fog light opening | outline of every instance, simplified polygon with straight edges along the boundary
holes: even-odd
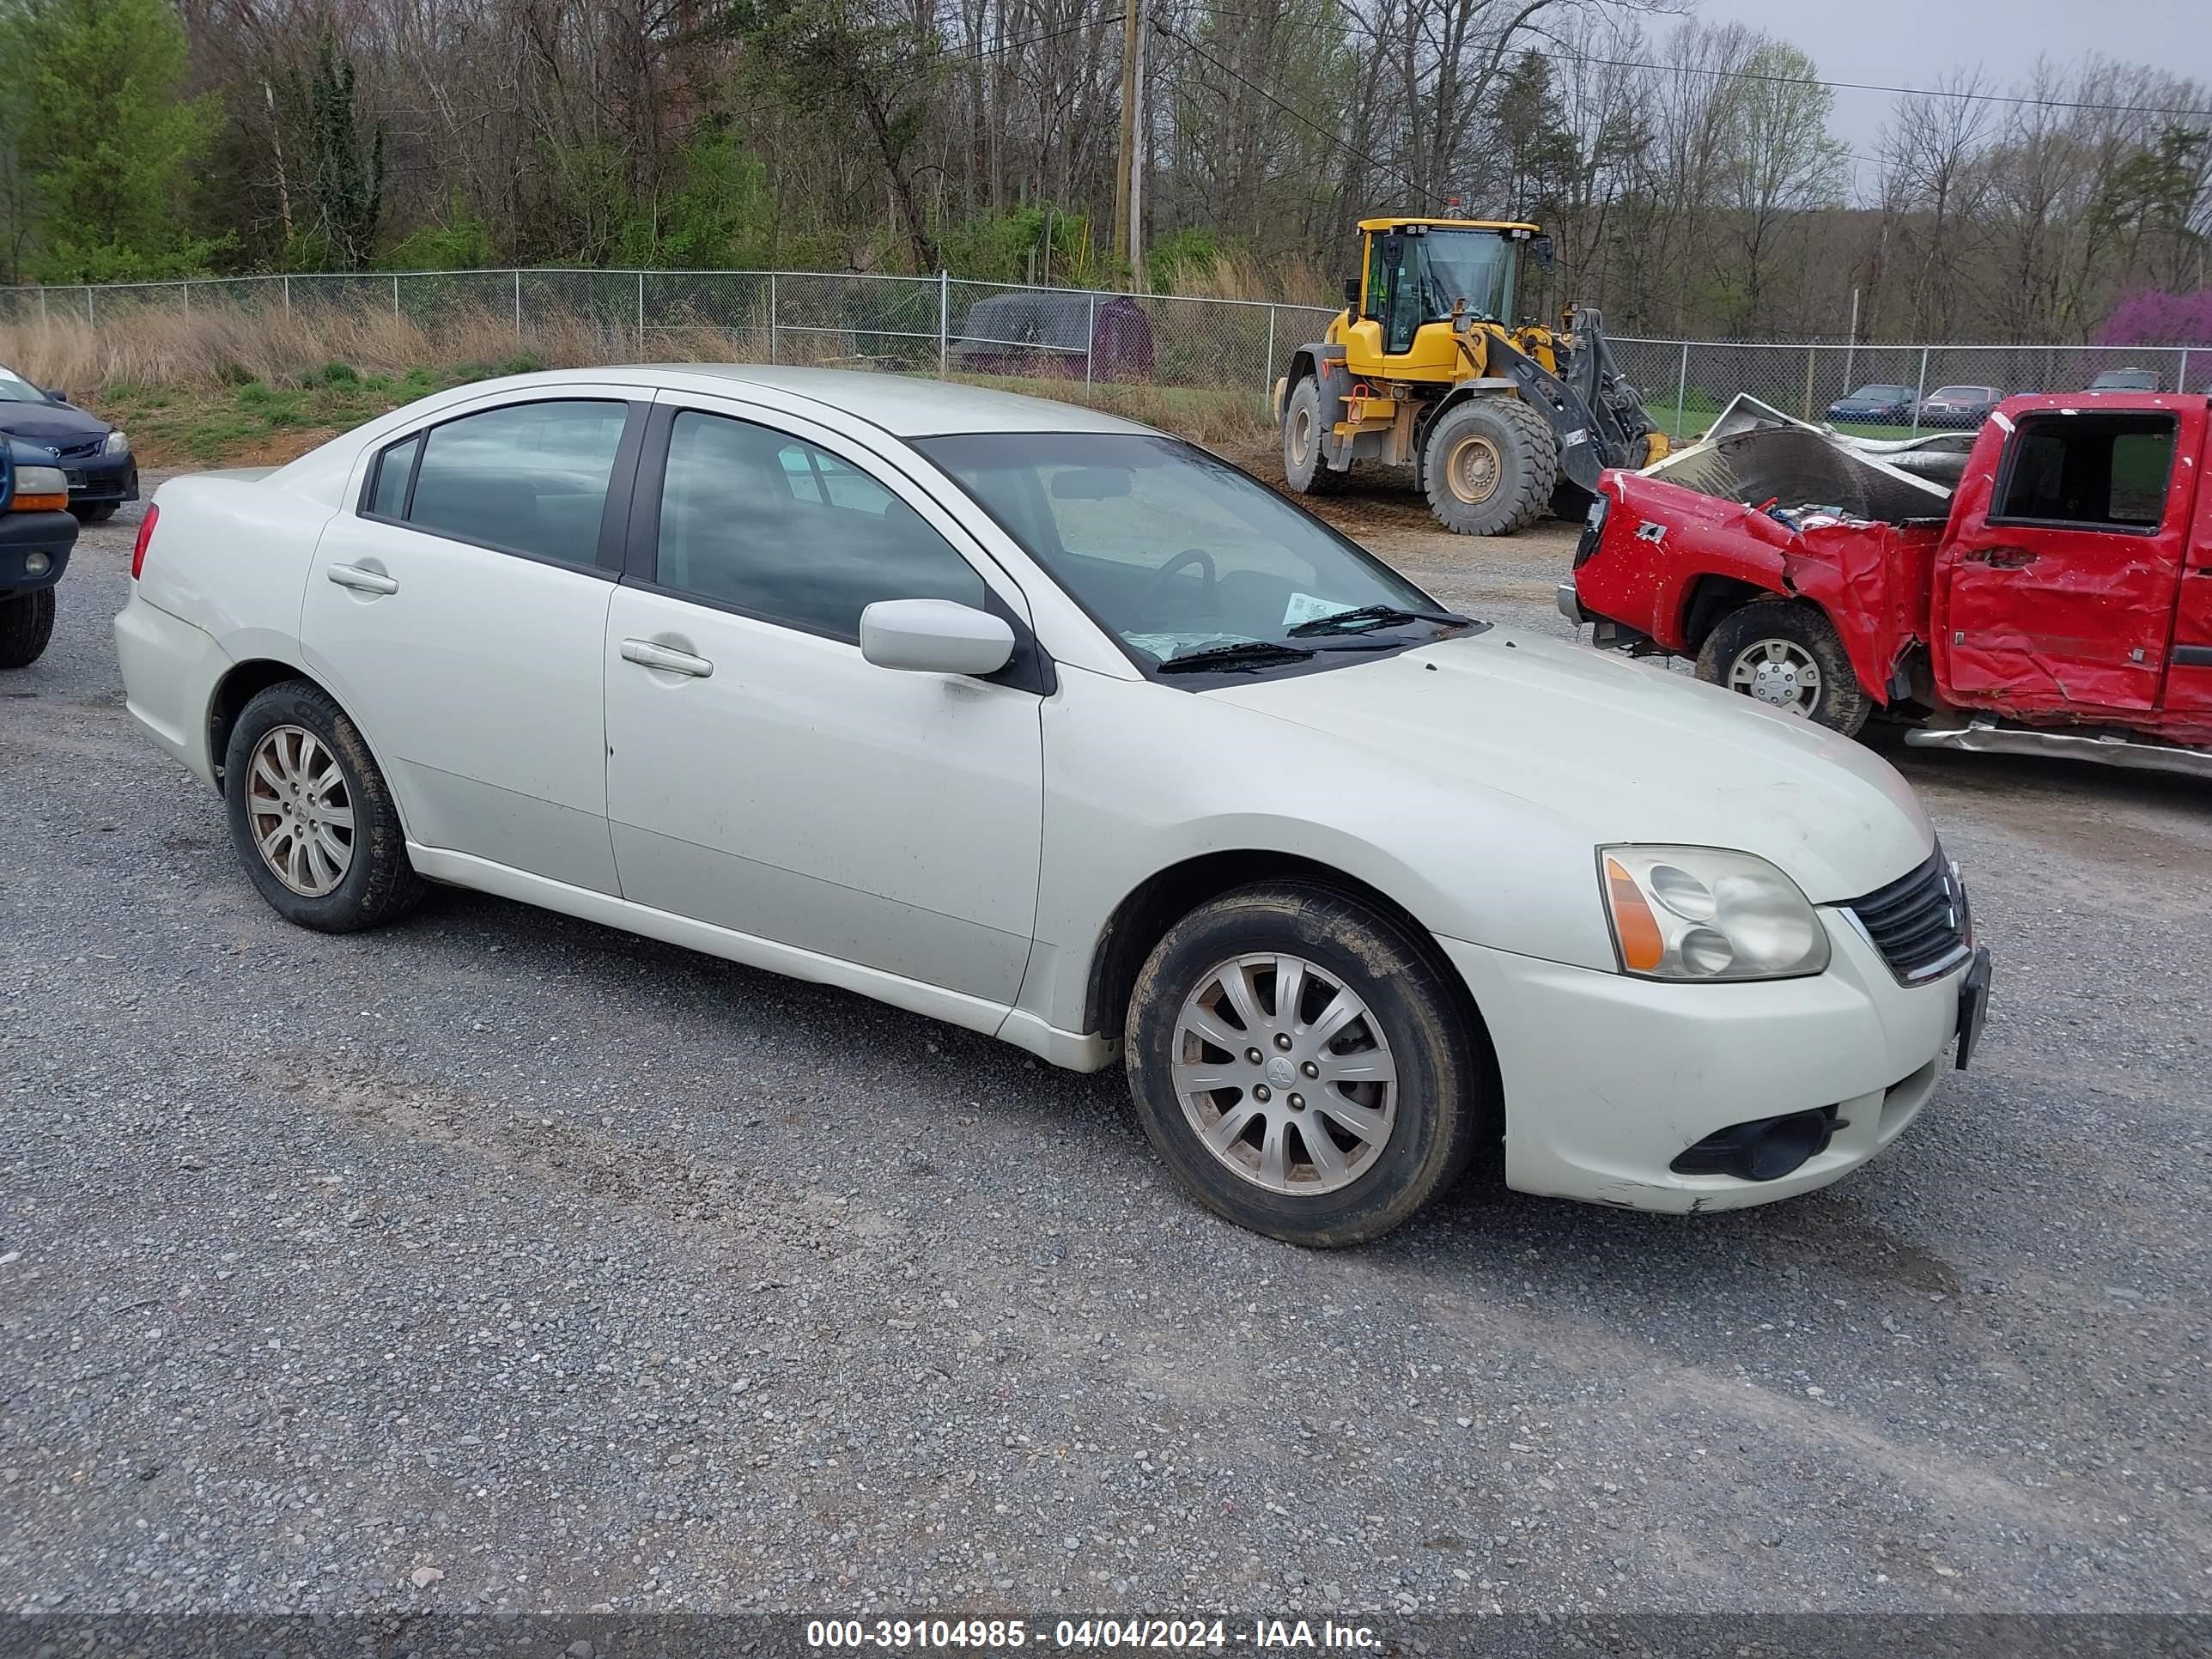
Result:
[[[1669,1166],[1673,1172],[1684,1175],[1723,1175],[1753,1182],[1771,1181],[1789,1176],[1826,1149],[1838,1126],[1833,1106],[1749,1121],[1717,1131],[1680,1153]]]

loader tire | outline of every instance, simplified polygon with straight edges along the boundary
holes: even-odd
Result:
[[[1324,440],[1332,425],[1324,414],[1318,381],[1310,374],[1299,379],[1285,403],[1281,434],[1284,473],[1290,489],[1303,495],[1335,493],[1342,489],[1349,474],[1334,471],[1327,461]]]
[[[1428,499],[1437,520],[1454,533],[1486,536],[1512,533],[1534,522],[1548,511],[1559,477],[1559,453],[1553,433],[1543,416],[1516,397],[1477,396],[1455,405],[1433,423],[1425,442],[1424,471]]]

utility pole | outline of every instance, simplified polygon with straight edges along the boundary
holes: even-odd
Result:
[[[1130,163],[1134,149],[1135,125],[1135,89],[1137,79],[1137,43],[1139,33],[1139,13],[1136,0],[1125,0],[1120,100],[1120,125],[1112,237],[1112,251],[1117,263],[1126,263],[1129,255]]]
[[[1142,0],[1125,0],[1120,137],[1112,246],[1116,260],[1128,264],[1135,288],[1143,288],[1142,216],[1143,59],[1146,31]]]

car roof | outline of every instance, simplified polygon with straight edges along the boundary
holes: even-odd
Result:
[[[737,393],[756,388],[827,405],[905,438],[966,433],[1037,432],[1150,434],[1152,429],[1137,422],[1072,404],[895,373],[740,363],[635,365],[571,371],[522,379],[570,384],[637,384],[641,378],[669,389]],[[479,382],[472,389],[480,392],[491,384]]]

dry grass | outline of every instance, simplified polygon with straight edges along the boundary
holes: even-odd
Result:
[[[374,416],[437,390],[501,373],[637,362],[640,344],[630,328],[599,326],[586,316],[539,311],[520,336],[506,312],[455,307],[428,325],[377,307],[237,310],[204,305],[192,309],[150,306],[95,326],[70,317],[0,327],[0,360],[127,428],[142,462],[150,466],[282,462]],[[963,376],[979,383],[1107,410],[1236,454],[1248,452],[1271,432],[1262,401],[1252,392]],[[760,362],[769,356],[763,335],[701,325],[650,330],[644,355],[660,362]],[[831,362],[852,343],[820,334],[781,339],[780,356],[787,363],[802,341],[812,341]]]
[[[1340,283],[1306,255],[1291,255],[1268,259],[1239,250],[1223,251],[1205,264],[1178,268],[1172,291],[1179,296],[1212,299],[1273,301],[1287,304],[1334,307]]]

